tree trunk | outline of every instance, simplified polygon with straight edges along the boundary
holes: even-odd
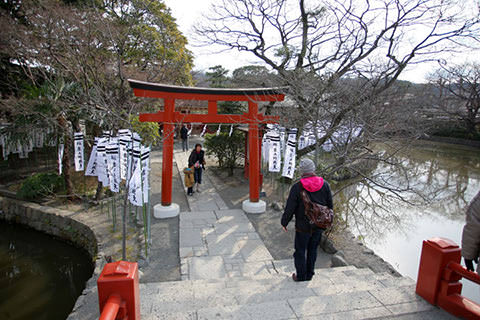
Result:
[[[66,190],[68,200],[73,200],[73,185],[71,180],[70,169],[70,149],[72,142],[68,132],[68,127],[67,122],[64,116],[60,115],[57,120],[61,131],[63,135],[64,151],[62,161],[62,169]]]

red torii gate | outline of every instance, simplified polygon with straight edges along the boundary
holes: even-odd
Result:
[[[258,101],[283,101],[285,88],[268,88],[236,89],[185,87],[152,83],[129,79],[129,83],[136,97],[164,98],[164,111],[140,114],[139,118],[141,122],[154,122],[163,123],[164,138],[163,145],[162,184],[161,205],[154,208],[154,215],[166,217],[177,215],[179,210],[178,205],[172,203],[172,177],[174,133],[176,123],[234,123],[238,124],[243,123],[248,124],[249,164],[249,201],[243,201],[243,209],[248,212],[256,213],[265,211],[265,203],[259,199],[260,176],[259,131],[259,123],[278,123],[278,117],[264,115],[258,112]],[[208,114],[183,114],[175,110],[175,99],[188,100],[199,100],[208,101]],[[217,114],[217,101],[248,101],[248,112],[241,114]]]

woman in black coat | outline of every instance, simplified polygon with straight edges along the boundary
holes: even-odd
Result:
[[[199,185],[201,184],[202,174],[202,168],[205,169],[205,165],[204,152],[202,148],[201,144],[196,144],[194,149],[190,155],[189,158],[188,163],[188,167],[194,167],[194,179],[196,186],[196,191],[199,192]]]

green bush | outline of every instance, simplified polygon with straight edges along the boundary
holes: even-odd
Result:
[[[51,194],[61,191],[65,189],[64,183],[64,179],[60,176],[54,173],[38,173],[26,179],[22,184],[20,188],[17,193],[20,198],[28,200],[32,200],[39,199]]]
[[[207,150],[207,154],[215,156],[218,160],[219,167],[229,169],[229,175],[233,175],[233,171],[235,167],[239,164],[238,161],[242,159],[245,152],[244,147],[244,143],[245,136],[241,133],[237,132],[233,132],[231,136],[228,135],[228,133],[221,133],[217,136],[216,134],[209,134],[205,135],[205,146]]]

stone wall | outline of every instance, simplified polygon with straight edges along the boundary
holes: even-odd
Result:
[[[93,226],[89,226],[79,221],[74,217],[75,213],[68,211],[0,196],[0,220],[26,225],[34,229],[62,239],[67,241],[74,245],[87,251],[91,258],[94,265],[94,270],[92,276],[87,282],[84,290],[77,300],[68,319],[75,320],[84,320],[97,318],[99,314],[96,282],[106,262],[106,258],[103,252],[98,252],[98,248],[103,246],[97,239],[100,239],[98,234],[95,234]]]
[[[50,207],[42,206],[37,204],[8,198],[0,197],[0,220],[26,225],[34,229],[62,239],[78,247],[87,251],[94,262],[97,256],[97,239],[93,231],[86,225],[72,218],[72,212],[67,211]]]

